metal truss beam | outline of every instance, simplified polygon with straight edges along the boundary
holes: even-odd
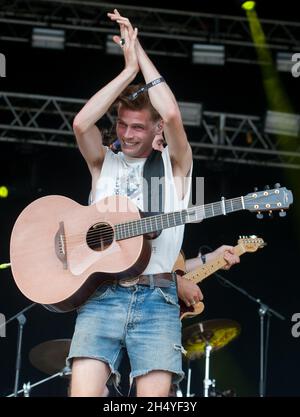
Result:
[[[151,54],[189,58],[191,54],[191,47],[194,42],[224,44],[226,48],[226,60],[230,62],[251,64],[258,63],[247,19],[243,17],[212,14],[122,5],[114,5],[126,14],[139,29],[139,34],[147,52]],[[59,0],[2,0],[0,12],[0,40],[30,43],[32,27],[43,27],[65,30],[67,47],[101,49],[105,48],[106,35],[117,33],[116,26],[108,20],[106,14],[112,8],[111,4],[94,1]],[[284,51],[299,50],[300,44],[300,23],[264,19],[260,19],[265,35],[268,49]]]
[[[186,127],[192,148],[194,159],[201,159],[242,164],[259,165],[287,168],[300,169],[300,143],[296,138],[280,138],[263,133],[261,117],[250,115],[243,115],[205,111],[202,116],[202,122],[200,127]],[[0,142],[10,142],[61,147],[76,147],[72,127],[72,121],[84,104],[85,100],[72,98],[14,93],[0,92],[0,111],[1,115],[0,128]],[[105,128],[111,129],[115,120],[115,116],[109,112],[103,121]]]
[[[211,112],[207,111],[203,113],[202,125],[197,133],[197,141],[189,141],[192,147],[194,159],[204,159],[243,164],[299,169],[300,167],[300,149],[299,138],[294,138],[265,134],[263,127],[264,122],[259,116],[236,114]]]

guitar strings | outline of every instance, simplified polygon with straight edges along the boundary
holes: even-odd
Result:
[[[121,234],[125,235],[123,239],[143,234],[141,229],[145,227],[154,227],[154,230],[146,231],[149,233],[158,230],[157,221],[159,221],[164,228],[173,227],[177,226],[168,224],[173,222],[169,215],[173,216],[173,221],[178,221],[178,217],[182,215],[182,209],[181,211],[163,214],[135,220],[129,221],[125,223],[121,223],[114,225],[115,230]],[[219,215],[223,214],[223,210],[220,207],[221,202],[212,203],[201,206],[188,208],[186,211],[188,216],[190,211],[202,214],[204,219],[207,207],[212,207],[212,215]],[[112,226],[108,225],[101,226],[101,236],[104,243],[111,241],[111,236],[114,234]],[[94,230],[89,232],[87,240],[90,244],[99,242],[99,229]],[[233,209],[236,202],[240,203],[236,210],[240,209],[241,197],[230,200],[224,200],[231,203]],[[245,202],[246,201],[252,198],[244,197]],[[91,240],[95,236],[95,241]],[[135,228],[137,233],[132,229]],[[154,221],[157,223],[154,225]]]
[[[113,229],[126,238],[129,233],[131,237],[143,234],[141,229],[145,227],[148,228],[152,226],[155,230],[148,231],[148,233],[158,230],[157,222],[159,221],[163,228],[176,227],[176,225],[170,225],[172,221],[169,216],[173,216],[173,221],[181,220],[178,226],[186,222],[182,222],[181,218],[183,210],[181,211],[152,216],[146,218],[136,219],[123,223],[115,224],[114,227],[108,224],[106,225],[101,225],[101,232],[96,228],[88,233],[87,240],[89,244],[97,243],[99,240],[99,236],[101,233],[101,240],[105,243],[111,242],[111,237],[115,234]],[[186,209],[186,214],[190,216],[190,211],[200,214],[205,218],[205,213],[207,208],[212,208],[212,215],[220,215],[224,213],[221,207],[220,209],[221,202],[217,202],[215,203],[210,203],[205,205]],[[236,203],[240,203],[236,210],[240,209],[241,197],[236,198],[231,200],[225,200],[226,203],[230,202],[233,208]],[[243,197],[247,201],[250,197]],[[133,229],[135,227],[137,235]]]
[[[78,244],[77,247],[85,247],[87,242],[90,245],[99,245],[100,242],[99,237],[99,231],[95,230],[96,231],[91,231],[87,241],[85,238],[82,243],[82,238],[86,237],[86,233],[74,234],[73,235],[69,234],[63,243],[66,245],[71,244]],[[140,219],[135,220],[124,223],[119,223],[114,226],[116,230],[123,228],[123,232],[129,232],[129,227],[142,221],[149,227],[149,222],[153,221],[153,217],[157,217],[166,216],[168,213],[162,215],[156,216],[152,216],[152,219],[148,218]],[[110,225],[105,225],[102,230],[104,229],[101,240],[102,244],[106,244],[111,243],[112,239],[111,238],[114,234]],[[205,209],[204,206],[199,206],[195,208],[193,206],[186,211],[192,210],[199,213],[199,212],[203,213]],[[50,249],[54,247],[51,243],[43,248],[48,248]],[[21,252],[27,253],[26,248]],[[212,203],[217,206],[220,203]],[[175,212],[177,215],[181,213],[181,212]],[[217,213],[219,212],[216,208],[215,211]],[[236,198],[237,201],[240,198]],[[27,251],[30,252],[30,250]]]
[[[108,225],[103,226],[102,229],[102,244],[110,244],[113,240],[112,238],[115,234],[115,230],[117,230],[117,234],[121,228],[123,228],[122,233],[129,233],[131,228],[137,224],[144,223],[145,227],[150,227],[149,223],[161,218],[161,216],[166,216],[171,214],[169,213],[163,213],[165,214],[138,219],[123,223],[119,223],[112,226]],[[87,233],[79,233],[71,235],[68,235],[67,239],[64,239],[64,244],[73,244],[77,242],[80,243],[78,247],[86,247],[86,242],[90,245],[99,245],[99,231],[96,229],[95,231],[91,231],[86,239],[81,244],[82,237],[87,236]],[[221,202],[217,202],[213,203],[209,203],[201,206],[191,207],[185,210],[189,216],[191,211],[197,214],[205,214],[205,209],[210,207],[213,208],[213,216],[221,215],[224,213],[221,209]],[[233,199],[224,200],[224,204],[229,203],[234,207],[234,205],[242,202],[242,197],[238,197]],[[253,197],[244,196],[244,201],[247,202],[253,199]],[[172,213],[173,216],[181,215],[184,210]],[[49,244],[43,248],[53,249],[53,244]],[[26,248],[21,252],[26,253]],[[162,223],[164,226],[164,221],[162,218]],[[258,199],[255,203],[259,204]],[[31,252],[29,248],[27,252]],[[176,227],[175,225],[170,227]]]
[[[115,229],[120,229],[116,231],[118,233],[127,235],[128,233],[132,235],[137,235],[141,234],[139,229],[143,229],[145,227],[154,227],[155,230],[150,230],[148,233],[155,231],[158,228],[157,223],[158,222],[164,227],[162,228],[176,227],[176,225],[170,225],[172,222],[180,220],[180,224],[177,226],[184,224],[181,218],[183,210],[181,210],[176,212],[166,213],[159,215],[151,216],[146,218],[136,219],[125,223],[121,223],[114,225]],[[209,204],[203,206],[193,207],[186,209],[186,215],[190,215],[189,211],[200,213],[205,219],[205,209],[214,205],[216,209],[212,209],[214,215],[218,215],[223,214],[222,209],[219,209],[220,202]],[[104,238],[112,236],[113,232],[113,227],[109,225],[102,225],[101,228],[101,236],[104,240]],[[97,240],[99,237],[99,229],[95,228],[95,230],[90,231],[88,234],[88,242],[90,243],[94,242],[90,239],[94,236]],[[236,202],[239,202],[240,207],[240,196],[232,203],[233,207]],[[135,227],[137,234],[133,230]],[[171,215],[173,218],[170,219]]]

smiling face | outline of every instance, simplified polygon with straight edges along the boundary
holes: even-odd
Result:
[[[148,109],[136,110],[129,109],[121,105],[120,104],[118,111],[117,123],[116,128],[117,135],[120,140],[123,153],[128,156],[135,158],[145,158],[149,156],[152,150],[152,143],[155,136],[156,136],[159,129],[159,122],[155,122],[151,117],[150,111]]]

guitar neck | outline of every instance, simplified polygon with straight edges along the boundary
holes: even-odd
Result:
[[[226,265],[226,261],[224,260],[223,256],[219,256],[218,258],[214,260],[203,265],[195,270],[188,273],[184,275],[184,279],[185,278],[197,284],[201,282],[206,278],[218,270],[222,268]],[[236,245],[234,248],[234,253],[239,256],[240,256],[246,252],[246,251],[242,245]]]
[[[188,223],[198,222],[205,219],[221,215],[225,215],[236,211],[245,210],[244,196],[228,200],[222,199],[221,201],[204,205],[192,207],[184,210],[156,215],[133,221],[123,223],[115,225],[115,234],[116,240],[121,240],[141,235],[155,232],[169,228],[179,226]]]

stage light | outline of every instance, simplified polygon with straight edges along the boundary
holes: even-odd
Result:
[[[42,48],[49,49],[64,49],[65,43],[65,34],[64,30],[59,30],[44,28],[33,28],[32,35],[32,47]]]
[[[123,51],[121,47],[112,40],[112,35],[107,35],[106,40],[106,53],[112,55],[123,55]]]
[[[184,125],[189,126],[200,126],[201,122],[202,114],[202,105],[201,103],[181,102],[179,100],[178,104],[180,109],[183,122]]]
[[[249,11],[254,10],[256,4],[255,1],[242,1],[241,4],[241,6],[244,10]]]
[[[192,55],[192,62],[195,64],[201,64],[220,65],[224,65],[225,61],[225,50],[224,45],[197,44],[193,44]]]
[[[276,62],[277,70],[283,72],[291,72],[293,64],[295,63],[292,60],[293,53],[291,51],[290,53],[286,52],[277,52],[276,57]]]
[[[274,111],[267,111],[265,119],[265,123],[264,128],[265,133],[269,133],[273,134],[291,136],[297,137],[300,133],[300,115],[289,113],[280,112]]]
[[[8,188],[5,186],[0,186],[0,198],[7,198],[9,193]]]
[[[0,78],[2,77],[6,77],[6,58],[4,54],[0,53]]]

